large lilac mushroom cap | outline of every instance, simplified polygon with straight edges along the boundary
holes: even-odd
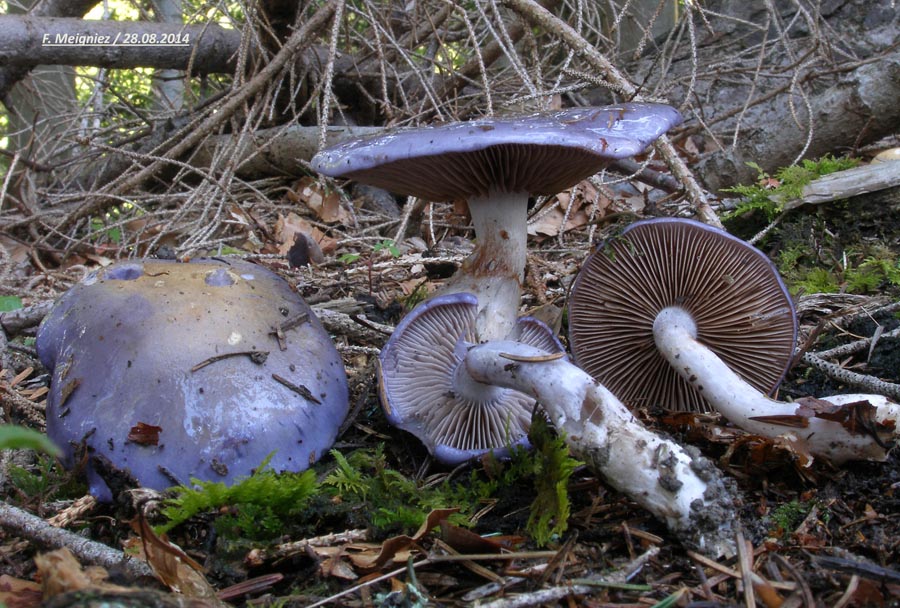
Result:
[[[384,410],[389,421],[419,438],[436,459],[446,464],[457,464],[492,451],[499,457],[507,457],[511,446],[527,444],[527,434],[535,401],[531,397],[514,390],[479,383],[470,377],[464,364],[465,353],[475,343],[474,330],[477,302],[471,294],[455,293],[436,297],[420,305],[402,320],[383,349],[379,359],[379,383]],[[565,350],[546,325],[531,317],[522,317],[517,324],[515,333],[519,342],[553,355]]]
[[[231,482],[250,473],[274,451],[269,466],[275,470],[298,471],[306,469],[332,445],[348,410],[348,391],[343,364],[326,332],[303,300],[277,275],[259,266],[238,260],[224,262],[209,260],[190,264],[156,261],[122,263],[94,272],[60,298],[38,330],[37,349],[42,362],[53,372],[47,407],[47,434],[66,450],[70,465],[77,445],[84,440],[90,457],[88,471],[91,494],[109,500],[111,491],[98,473],[98,459],[130,475],[142,486],[160,490],[192,479]]]
[[[660,406],[678,410],[707,411],[711,409],[695,383],[688,383],[658,351],[654,337],[654,323],[665,309],[683,309],[696,326],[696,338],[754,388],[770,395],[789,369],[796,340],[797,322],[793,301],[773,264],[762,252],[726,232],[689,219],[658,218],[634,223],[602,246],[585,262],[574,284],[569,302],[569,338],[575,362],[631,407]]]
[[[485,118],[472,121],[394,131],[377,136],[350,140],[320,151],[311,161],[312,168],[327,176],[348,178],[399,193],[435,201],[466,199],[477,237],[476,249],[444,291],[448,292],[469,292],[478,298],[476,333],[479,340],[504,339],[514,330],[526,258],[528,199],[534,195],[553,195],[600,171],[612,160],[637,155],[665,131],[681,121],[679,113],[670,106],[647,103],[626,103],[612,106],[576,108],[512,118]]]
[[[611,106],[573,108],[518,117],[485,118],[464,122],[398,130],[375,136],[350,140],[323,150],[312,159],[312,168],[327,176],[348,178],[380,187],[393,192],[439,201],[485,196],[495,192],[522,192],[534,195],[553,195],[599,171],[611,161],[638,155],[665,131],[681,122],[680,114],[670,106],[652,103],[624,103]]]

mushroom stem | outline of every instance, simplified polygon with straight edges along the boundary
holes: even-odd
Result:
[[[884,461],[890,448],[891,434],[896,434],[896,424],[900,418],[900,407],[879,395],[843,395],[795,403],[782,402],[767,397],[738,376],[713,352],[697,339],[697,327],[691,315],[681,307],[664,308],[655,319],[653,327],[654,340],[660,353],[685,381],[698,389],[709,403],[733,424],[752,433],[772,438],[782,437],[811,453],[837,465],[852,460]],[[849,411],[857,406],[858,412]]]
[[[665,521],[669,528],[686,544],[713,556],[734,554],[733,529],[735,495],[718,470],[694,448],[684,448],[673,441],[660,436],[643,426],[615,396],[578,367],[563,359],[547,360],[545,351],[512,341],[495,341],[470,347],[465,359],[466,369],[476,381],[511,388],[532,396],[540,403],[552,421],[565,435],[565,439],[574,453],[618,490],[626,494],[651,513]]]
[[[449,282],[443,293],[469,292],[478,298],[478,310],[476,320],[476,330],[479,341],[507,338],[515,327],[526,260],[527,232],[527,193],[492,193],[485,197],[474,197],[468,201],[477,240],[474,252],[464,261],[463,266]]]

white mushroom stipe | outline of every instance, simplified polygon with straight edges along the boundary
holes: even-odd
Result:
[[[465,358],[465,368],[475,381],[510,388],[534,397],[561,431],[572,451],[610,484],[662,520],[686,544],[711,555],[732,555],[735,549],[733,531],[735,495],[733,489],[714,465],[692,448],[685,449],[676,443],[653,432],[640,423],[616,397],[582,370],[564,359],[547,360],[545,351],[516,342],[495,341],[470,347]]]
[[[473,294],[478,300],[478,310],[476,316],[476,333],[480,341],[509,338],[516,325],[520,295],[520,286],[523,281],[527,246],[527,193],[507,193],[493,192],[486,197],[475,197],[469,200],[469,208],[477,240],[475,251],[464,263],[462,272],[458,272],[441,291],[445,293],[465,292]]]
[[[771,438],[782,437],[813,455],[837,464],[852,460],[885,461],[891,444],[897,438],[897,423],[900,418],[900,406],[879,395],[841,395],[813,400],[831,405],[804,402],[788,403],[769,398],[740,378],[712,351],[697,340],[697,328],[691,315],[679,306],[664,308],[656,317],[653,327],[654,340],[659,351],[678,374],[703,394],[706,400],[728,420],[746,431]],[[834,410],[866,401],[875,411],[860,419],[849,412],[845,420],[828,410],[828,419],[817,416],[817,407]]]

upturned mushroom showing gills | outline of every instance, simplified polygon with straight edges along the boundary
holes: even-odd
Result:
[[[436,297],[418,306],[403,319],[380,354],[378,378],[383,406],[389,421],[394,425],[415,435],[438,460],[446,464],[457,464],[491,451],[498,457],[506,457],[513,445],[527,445],[527,433],[535,403],[533,398],[520,392],[473,381],[463,365],[466,345],[475,342],[476,297],[466,293],[453,293]],[[520,342],[553,354],[563,354],[564,348],[544,324],[530,317],[522,317],[516,325],[516,337]]]
[[[636,222],[596,251],[584,265],[574,285],[569,303],[569,337],[576,362],[631,406],[658,406],[676,409],[715,409],[736,426],[758,435],[784,438],[800,450],[838,464],[853,459],[884,460],[895,433],[900,407],[877,395],[836,396],[785,403],[767,397],[782,380],[792,357],[796,334],[796,318],[792,301],[774,266],[760,251],[725,232],[688,219],[662,218]]]
[[[185,264],[157,261],[120,263],[94,272],[59,298],[39,329],[36,346],[42,362],[53,372],[47,407],[47,434],[66,450],[68,465],[79,457],[82,442],[87,449],[90,492],[105,501],[112,497],[107,480],[120,479],[158,490],[197,479],[228,482],[249,474],[274,452],[268,466],[275,470],[298,471],[306,469],[332,445],[348,410],[348,389],[342,362],[329,337],[304,301],[277,274],[241,260],[207,261]]]
[[[514,118],[492,118],[391,132],[368,138],[350,140],[319,152],[311,161],[312,168],[327,176],[347,178],[403,194],[434,201],[467,200],[477,240],[475,250],[443,292],[469,292],[479,300],[475,331],[479,340],[506,338],[515,327],[526,257],[526,229],[528,197],[556,194],[604,168],[610,161],[639,154],[660,135],[682,120],[677,111],[669,106],[645,103],[627,103],[613,106],[578,108]]]
[[[610,483],[663,521],[687,545],[715,555],[734,553],[732,523],[735,496],[716,468],[695,451],[682,449],[678,444],[645,428],[614,395],[569,361],[556,340],[543,325],[525,318],[517,326],[520,339],[475,343],[472,329],[477,305],[471,294],[446,294],[434,298],[416,308],[398,326],[380,358],[383,400],[390,419],[420,437],[439,458],[456,463],[485,451],[483,447],[521,443],[536,401],[562,433],[573,452]]]

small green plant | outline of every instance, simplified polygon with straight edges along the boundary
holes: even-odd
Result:
[[[383,251],[387,251],[394,259],[400,256],[400,249],[395,245],[394,240],[386,239],[377,243],[373,246],[372,253],[373,255],[368,257],[368,263],[371,266],[374,254],[377,254]],[[358,253],[345,253],[338,257],[338,259],[342,264],[351,264],[359,260],[362,256]]]
[[[795,500],[780,505],[771,512],[771,520],[777,530],[788,532],[793,531],[807,515],[812,507],[812,503],[808,502],[802,502]]]
[[[815,500],[807,500],[803,501],[793,500],[778,506],[773,510],[770,516],[771,523],[773,524],[773,533],[779,536],[793,532],[810,513],[816,508],[818,519],[825,523],[829,521],[831,513],[821,501]]]
[[[341,263],[346,264],[351,264],[357,261],[361,256],[357,253],[346,253],[341,255],[338,259]]]
[[[23,303],[21,298],[17,296],[0,296],[0,312],[7,312],[19,309],[23,307]]]
[[[405,310],[412,310],[420,303],[424,301],[428,296],[428,289],[425,280],[415,287],[411,293],[407,297],[403,299],[403,305]]]
[[[532,439],[535,449],[514,448],[510,460],[501,462],[489,456],[484,458],[485,469],[474,469],[464,479],[449,479],[437,484],[426,485],[388,466],[383,443],[374,449],[359,449],[345,455],[333,449],[334,469],[318,484],[312,470],[297,474],[287,473],[277,474],[267,468],[268,460],[252,475],[231,486],[218,482],[192,481],[193,487],[182,486],[175,489],[175,495],[161,511],[167,521],[157,531],[165,532],[201,513],[217,512],[215,528],[223,538],[230,540],[248,539],[265,540],[283,533],[288,525],[305,525],[306,520],[345,518],[343,525],[373,528],[381,534],[408,533],[421,525],[433,509],[457,507],[460,511],[449,519],[453,524],[472,526],[472,516],[490,500],[503,500],[505,496],[518,502],[525,486],[534,487],[536,496],[526,529],[540,545],[546,544],[552,537],[565,531],[569,514],[567,487],[569,477],[579,463],[570,458],[564,441],[552,433],[542,418]]]
[[[739,195],[742,199],[735,209],[722,217],[726,220],[748,212],[758,210],[765,214],[768,221],[772,221],[783,209],[784,202],[800,197],[805,186],[815,179],[835,172],[853,168],[859,164],[858,159],[844,158],[836,158],[827,155],[817,160],[803,160],[800,164],[782,168],[775,173],[774,177],[766,172],[756,163],[750,162],[746,165],[758,171],[757,182],[751,185],[739,185],[725,190]]]
[[[870,293],[879,289],[882,285],[887,284],[894,286],[900,286],[900,261],[890,256],[887,252],[880,251],[875,255],[868,256],[855,268],[848,269],[845,274],[846,286],[846,291],[850,293]]]
[[[194,487],[182,486],[175,488],[175,495],[161,511],[168,521],[158,529],[158,533],[164,533],[200,513],[227,508],[226,512],[216,520],[216,530],[227,538],[268,539],[276,536],[282,532],[285,521],[301,516],[310,499],[317,493],[318,487],[313,470],[300,473],[277,473],[268,467],[271,455],[252,474],[229,486],[221,482],[211,482],[192,479]]]
[[[375,244],[373,248],[373,252],[376,253],[383,251],[387,251],[391,256],[391,257],[396,258],[400,256],[400,250],[395,244],[393,240],[386,239]]]
[[[534,415],[529,433],[529,439],[534,447],[534,470],[535,498],[531,506],[530,516],[527,524],[528,532],[539,546],[544,546],[555,536],[563,533],[567,529],[570,510],[570,505],[567,487],[570,476],[581,463],[570,456],[568,448],[563,438],[554,434],[546,420],[540,415]]]
[[[819,267],[807,268],[805,274],[790,281],[793,293],[836,293],[840,288],[840,284],[837,278],[832,271],[826,268]]]
[[[19,501],[26,504],[36,504],[41,505],[53,500],[79,497],[84,495],[86,491],[85,485],[77,473],[65,469],[56,457],[45,453],[40,453],[34,465],[27,467],[13,465],[9,467],[8,474],[10,483],[15,490]]]

